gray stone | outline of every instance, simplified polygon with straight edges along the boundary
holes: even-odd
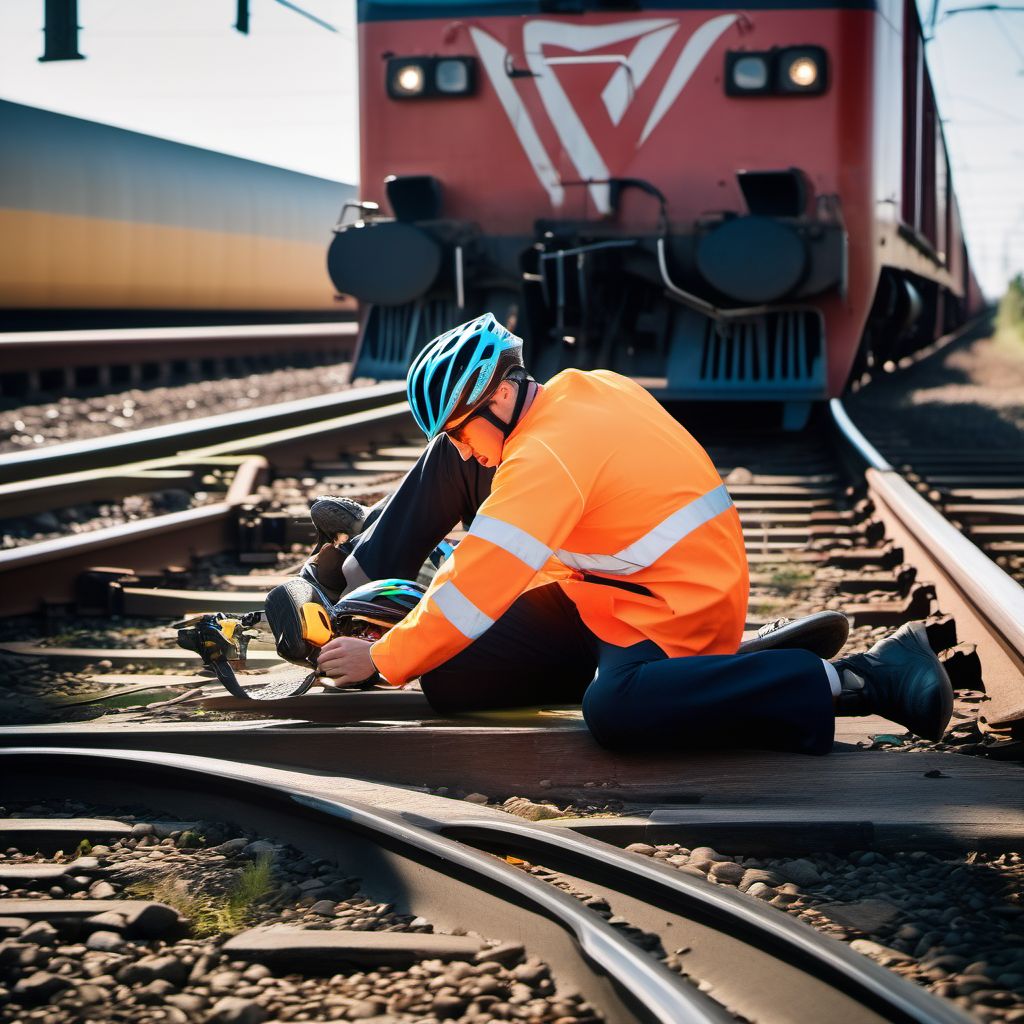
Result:
[[[768,887],[774,887],[782,884],[783,879],[774,872],[767,870],[752,868],[744,871],[743,875],[738,887],[742,891],[746,892],[750,890],[752,886],[758,883]]]
[[[439,1019],[452,1019],[461,1017],[468,1004],[465,999],[451,995],[440,994],[435,997],[431,1006],[432,1013]]]
[[[471,793],[464,797],[464,801],[479,805],[485,805],[488,803],[488,799],[486,795],[479,793]]]
[[[213,852],[224,854],[226,855],[240,852],[245,849],[249,841],[243,837],[239,837],[228,840],[217,846],[213,847]]]
[[[45,946],[54,945],[58,937],[58,931],[48,921],[37,921],[26,928],[21,936],[23,941]]]
[[[218,1001],[211,1010],[206,1019],[209,1024],[260,1024],[268,1018],[269,1014],[267,1010],[256,1002],[238,997],[226,996]]]
[[[529,961],[515,967],[512,972],[514,977],[519,981],[534,988],[541,981],[549,976],[549,969],[545,964],[533,961]]]
[[[125,915],[114,911],[109,911],[94,915],[85,922],[87,926],[98,929],[111,930],[123,932],[127,929],[127,919]]]
[[[734,885],[739,883],[744,876],[745,872],[744,868],[740,865],[732,861],[714,862],[709,871],[709,876],[718,882],[723,882]]]
[[[100,867],[99,859],[95,856],[82,856],[77,858],[66,866],[66,873],[79,874],[85,874],[96,873],[105,870]],[[104,849],[106,849],[102,847],[98,847],[93,850]]]
[[[137,962],[136,967],[140,969],[145,969],[152,979],[165,980],[177,986],[183,985],[187,980],[189,973],[189,967],[171,953],[159,956],[145,957]]]
[[[896,963],[906,963],[914,961],[914,957],[900,951],[873,941],[864,939],[855,939],[850,944],[850,948],[864,955],[875,957],[881,960]]]
[[[800,898],[798,894],[779,892],[768,902],[775,906],[784,908],[795,902]]]
[[[4,916],[0,916],[0,936],[11,935],[20,935],[31,926],[28,918]]]
[[[211,974],[207,980],[207,984],[213,994],[217,995],[230,993],[242,982],[242,976],[239,971],[231,970],[224,970]]]
[[[818,870],[811,861],[803,858],[785,862],[779,866],[780,873],[786,878],[802,886],[814,886],[820,884],[824,881]]]
[[[153,824],[146,822],[140,822],[133,825],[131,829],[131,835],[134,837],[139,837],[153,835],[155,831]]]
[[[100,880],[92,884],[89,889],[89,897],[92,899],[108,899],[116,896],[116,891],[110,883],[104,880]]]
[[[625,847],[626,851],[648,856],[652,856],[656,852],[656,848],[649,844],[638,842],[636,843],[632,843]]]
[[[705,873],[692,865],[685,865],[675,869],[682,873],[687,874],[693,877],[704,879],[705,877]],[[711,862],[703,862],[707,864]]]
[[[691,861],[699,861],[722,862],[729,860],[727,856],[719,853],[712,848],[708,847],[696,847],[691,852]]]
[[[202,996],[192,993],[181,993],[169,995],[165,998],[164,1002],[181,1010],[188,1014],[192,1014],[200,1012],[208,1006],[208,1001]]]
[[[91,983],[86,983],[77,986],[75,994],[78,1001],[82,1004],[86,1006],[94,1005],[103,1001],[107,998],[107,994],[104,988],[97,984]]]
[[[14,987],[13,991],[17,1000],[28,1005],[36,1005],[48,1002],[56,995],[70,986],[70,981],[63,977],[44,971],[37,971],[27,977],[20,980]]]
[[[85,944],[88,949],[106,952],[115,952],[124,947],[126,943],[124,937],[117,932],[100,930],[92,933],[87,939]]]
[[[280,848],[277,844],[264,840],[257,840],[245,845],[242,851],[245,856],[252,858],[256,858],[262,856],[274,857]]]
[[[167,980],[157,978],[141,986],[134,989],[134,995],[136,1000],[144,1004],[155,1005],[162,1003],[166,997],[174,992],[175,986]]]
[[[829,903],[820,904],[816,909],[844,927],[869,934],[878,932],[893,920],[900,912],[899,908],[885,901],[876,899],[869,899],[849,904]]]
[[[335,914],[335,902],[329,899],[323,899],[313,904],[309,909],[310,913],[326,917],[333,917]]]

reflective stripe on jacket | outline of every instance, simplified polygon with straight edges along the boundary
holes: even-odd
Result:
[[[489,628],[527,588],[556,581],[576,604],[585,624],[601,639],[625,647],[649,638],[670,656],[734,653],[743,633],[748,592],[747,564],[739,517],[712,462],[699,444],[640,385],[614,372],[566,370],[547,382],[507,441],[491,489],[465,537],[440,570],[421,603],[371,649],[381,675],[396,686],[445,662]]]

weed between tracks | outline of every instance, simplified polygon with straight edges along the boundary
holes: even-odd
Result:
[[[261,904],[265,902],[273,890],[273,857],[268,854],[260,854],[256,860],[243,866],[230,889],[224,894],[195,894],[189,891],[189,885],[184,879],[167,877],[136,882],[126,890],[133,898],[153,900],[173,907],[190,922],[193,932],[198,939],[237,932],[255,919]]]

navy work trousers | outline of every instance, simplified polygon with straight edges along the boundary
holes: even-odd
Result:
[[[446,663],[425,674],[421,681],[426,698],[437,711],[449,712],[582,702],[585,720],[597,742],[612,749],[679,749],[733,746],[772,748],[812,754],[827,753],[833,742],[834,714],[830,689],[821,659],[805,651],[781,650],[750,654],[670,658],[650,640],[623,649],[599,639],[585,626],[574,605],[556,583],[528,590],[481,636]],[[468,523],[489,493],[494,471],[461,459],[453,445],[440,436],[431,443],[395,491],[370,511],[364,531],[354,539],[352,556],[369,579],[414,578],[428,554],[460,521]]]

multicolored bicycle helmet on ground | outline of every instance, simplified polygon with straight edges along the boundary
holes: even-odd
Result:
[[[377,640],[392,627],[403,620],[425,594],[425,588],[416,582],[399,579],[387,579],[369,583],[355,589],[335,604],[332,614],[332,624],[335,636],[348,636],[371,640]]]
[[[510,371],[524,368],[522,357],[522,340],[500,324],[490,312],[440,335],[428,344],[413,361],[407,376],[407,395],[414,418],[428,439],[434,438],[450,423],[464,419],[487,403]],[[511,425],[497,423],[503,430]]]

